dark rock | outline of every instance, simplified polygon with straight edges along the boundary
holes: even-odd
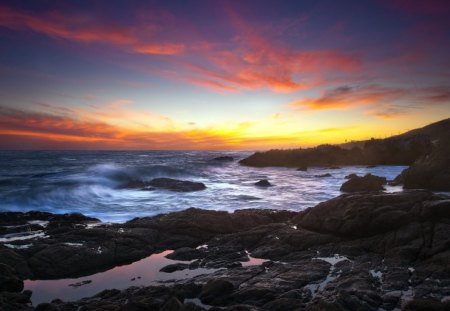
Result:
[[[407,311],[445,311],[450,310],[450,301],[445,302],[435,301],[427,299],[416,299],[411,301],[410,301],[406,304],[402,310]]]
[[[161,311],[177,311],[182,310],[183,306],[183,304],[175,297],[171,297],[163,306],[161,309]]]
[[[355,173],[351,173],[351,174],[345,176],[345,179],[350,179],[358,177]]]
[[[0,310],[5,311],[31,311],[35,308],[31,307],[31,303],[30,299],[31,295],[28,290],[22,293],[12,292],[0,292]]]
[[[179,192],[185,192],[198,191],[206,189],[206,187],[203,183],[190,181],[180,180],[169,178],[156,178],[150,181],[134,180],[128,180],[127,182],[120,185],[119,188],[124,189],[137,189],[150,191],[156,188],[160,188],[172,191]]]
[[[221,156],[213,158],[214,161],[216,161],[229,162],[234,161],[234,158],[230,156]]]
[[[173,260],[188,261],[200,258],[202,254],[200,250],[188,247],[177,248],[173,253],[167,255],[166,257]]]
[[[421,203],[433,199],[433,193],[426,191],[414,191],[416,192],[384,194],[347,194],[319,204],[313,208],[309,208],[291,221],[302,227],[318,232],[331,233],[339,235],[358,236],[368,236],[398,228],[409,223],[414,219],[421,219],[423,211],[412,212],[413,206]],[[434,209],[431,207],[425,210]]]
[[[177,263],[175,264],[171,264],[164,267],[160,269],[161,272],[170,273],[177,271],[184,270],[189,268],[189,264],[181,263]]]
[[[42,303],[38,305],[37,305],[35,309],[35,311],[60,311],[60,308],[56,305],[52,303]]]
[[[439,191],[450,191],[450,134],[441,138],[433,148],[431,153],[417,160],[413,165],[402,172],[401,175],[396,178],[395,181],[402,183],[405,189],[427,189]]]
[[[314,177],[318,178],[331,177],[332,175],[328,173],[324,174],[314,175]]]
[[[386,178],[377,176],[370,174],[366,174],[365,176],[361,177],[358,176],[351,178],[347,181],[341,186],[340,190],[344,192],[351,192],[372,191],[380,191],[384,190],[383,185],[387,184]]]
[[[269,180],[264,179],[262,180],[261,180],[255,183],[256,186],[263,187],[268,187],[273,185],[268,181]]]
[[[216,299],[221,298],[230,294],[234,289],[234,285],[230,282],[226,280],[220,279],[214,279],[207,282],[203,288],[199,296],[202,302],[208,304]]]
[[[341,167],[337,166],[331,166],[327,168],[329,169],[333,169],[334,170],[341,169]]]
[[[11,267],[5,264],[0,264],[0,291],[18,292],[22,291],[24,286],[23,282],[18,276],[15,270]]]
[[[307,171],[308,167],[306,166],[300,166],[302,167],[298,167],[297,170],[298,171]]]
[[[161,188],[173,191],[180,192],[184,192],[197,191],[206,189],[206,187],[203,183],[179,180],[168,178],[156,178],[149,182],[148,185],[158,188]]]

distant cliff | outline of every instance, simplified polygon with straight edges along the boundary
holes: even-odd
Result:
[[[384,139],[372,139],[367,141],[355,142],[350,145],[323,145],[313,148],[285,150],[272,150],[264,152],[258,152],[240,161],[241,164],[256,167],[274,166],[295,167],[304,170],[309,166],[334,166],[357,165],[406,165],[411,166],[394,179],[406,189],[427,189],[441,191],[450,191],[450,119],[446,119],[427,126]]]
[[[402,134],[383,139],[373,139],[354,143],[353,147],[349,148],[344,145],[321,145],[313,148],[282,150],[271,150],[264,152],[258,152],[240,161],[242,165],[257,167],[275,166],[294,167],[323,166],[350,165],[411,165],[417,160],[431,153],[435,144],[444,137],[445,133],[450,133],[450,119],[446,119],[421,128],[413,130]]]

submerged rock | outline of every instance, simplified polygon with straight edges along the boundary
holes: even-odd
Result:
[[[199,182],[195,182],[189,181],[179,180],[168,178],[156,178],[149,182],[148,185],[158,188],[161,188],[173,191],[180,192],[186,192],[197,191],[206,189],[206,187],[203,183]]]
[[[264,180],[261,180],[255,183],[256,186],[261,187],[269,187],[273,185],[266,179],[262,179]]]
[[[118,188],[127,189],[154,190],[156,188],[160,188],[172,191],[179,192],[185,192],[198,191],[206,189],[206,187],[203,183],[199,182],[195,182],[183,180],[179,180],[170,178],[155,178],[150,181],[132,180],[123,184]]]
[[[314,175],[314,177],[318,178],[331,177],[332,175],[328,173],[324,174],[322,174]]]
[[[234,158],[230,156],[218,156],[220,157],[216,157],[211,160],[217,161],[228,162],[234,161]]]
[[[301,166],[297,168],[297,171],[307,171],[308,167],[306,166]]]
[[[371,174],[367,174],[362,177],[357,176],[353,177],[348,180],[341,186],[340,190],[344,192],[352,192],[373,191],[380,191],[384,190],[383,184],[384,186],[387,182],[386,178],[377,176]]]

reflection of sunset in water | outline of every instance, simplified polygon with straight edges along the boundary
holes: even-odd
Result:
[[[54,299],[58,298],[67,301],[77,300],[81,298],[91,296],[105,289],[124,289],[131,286],[141,286],[150,284],[159,281],[178,280],[216,271],[216,269],[201,269],[176,271],[172,273],[166,273],[158,271],[164,266],[180,262],[166,258],[165,256],[173,252],[172,250],[168,250],[153,255],[128,265],[119,266],[104,272],[99,273],[84,277],[67,279],[51,280],[29,280],[25,281],[25,289],[34,291],[31,300],[35,306],[42,302],[49,302]],[[88,280],[93,282],[78,287],[68,286],[71,284],[79,283]]]

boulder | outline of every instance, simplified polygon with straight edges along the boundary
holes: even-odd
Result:
[[[24,286],[23,282],[16,274],[13,268],[5,264],[0,264],[0,291],[16,292],[20,292],[22,291]]]
[[[224,296],[228,296],[234,289],[234,285],[230,282],[226,280],[222,279],[212,279],[206,283],[201,292],[199,297],[203,303],[209,303],[216,299]]]
[[[147,184],[149,185],[157,188],[161,188],[173,191],[180,192],[186,192],[197,191],[206,189],[206,187],[203,183],[199,182],[195,182],[182,180],[178,180],[169,178],[157,178],[152,180]]]
[[[373,191],[380,191],[384,190],[383,185],[385,185],[387,182],[386,178],[377,176],[371,174],[367,174],[362,177],[356,176],[348,180],[341,186],[340,190],[344,192],[352,192]]]
[[[450,191],[450,134],[448,136],[441,138],[430,154],[417,160],[412,166],[402,172],[394,181],[402,182],[405,189],[426,189],[440,191]]]
[[[273,185],[266,179],[262,179],[264,180],[261,180],[255,183],[256,186],[261,187],[269,187]]]

